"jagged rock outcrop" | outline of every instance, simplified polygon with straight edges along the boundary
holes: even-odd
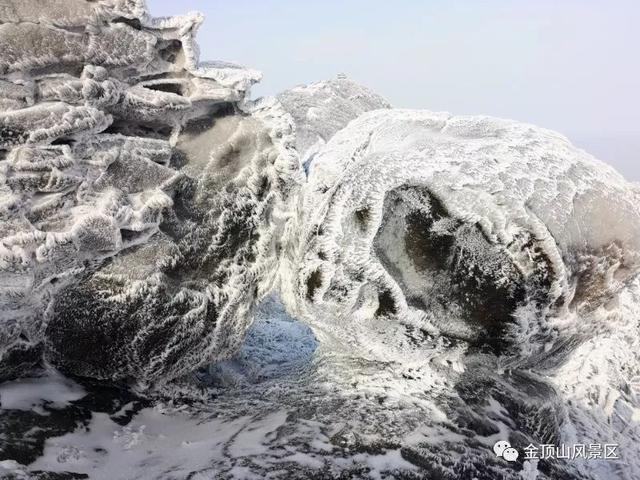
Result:
[[[349,330],[377,318],[393,318],[427,333],[465,342],[475,351],[504,354],[519,362],[540,362],[606,328],[597,310],[611,300],[640,270],[640,212],[638,191],[613,170],[572,146],[565,138],[553,132],[518,123],[484,117],[458,117],[424,111],[382,110],[366,113],[335,135],[314,157],[300,210],[299,248],[290,264],[295,271],[287,298],[297,314],[349,343],[355,334]]]
[[[0,379],[40,361],[42,350],[47,360],[71,373],[98,378],[151,380],[175,378],[210,360],[233,354],[249,324],[256,299],[269,289],[278,255],[278,237],[292,193],[296,192],[300,172],[289,118],[275,102],[246,103],[249,87],[261,77],[257,72],[226,63],[199,64],[194,35],[203,18],[199,14],[157,19],[149,17],[141,0],[45,2],[11,0],[0,7],[0,275]]]

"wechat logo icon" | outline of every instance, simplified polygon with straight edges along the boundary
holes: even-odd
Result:
[[[509,442],[502,440],[495,443],[493,449],[497,457],[501,457],[510,462],[516,461],[519,455],[518,451],[514,448],[512,448]]]

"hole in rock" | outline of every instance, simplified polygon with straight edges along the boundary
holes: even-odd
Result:
[[[182,47],[182,43],[178,40],[174,40],[159,42],[159,47],[158,51],[161,58],[166,61],[170,63],[174,63],[181,51]]]
[[[307,299],[311,301],[314,297],[315,291],[322,286],[322,275],[320,270],[315,270],[308,278],[306,283],[307,287]]]
[[[150,230],[137,231],[126,229],[120,229],[121,236],[122,240],[125,244],[135,241],[148,234]]]
[[[386,290],[379,294],[378,299],[379,306],[375,314],[377,316],[381,316],[392,315],[397,312],[396,308],[396,304],[393,296],[390,291]]]
[[[369,223],[371,214],[369,208],[365,207],[360,209],[355,212],[356,221],[358,225],[362,231],[366,231]]]
[[[173,93],[179,95],[183,95],[183,86],[179,83],[157,83],[153,84],[148,84],[143,86],[150,90],[159,91],[169,93]]]
[[[273,295],[266,298],[256,309],[254,320],[239,351],[233,358],[213,364],[199,374],[200,379],[206,383],[218,386],[249,384],[290,376],[296,378],[303,375],[311,367],[312,361],[318,342],[308,326],[289,316],[278,297]]]
[[[113,122],[103,133],[114,134],[121,134],[127,136],[139,137],[155,139],[161,139],[165,140],[169,138],[171,134],[171,126],[166,125],[138,122],[121,119]]]
[[[33,77],[41,77],[50,75],[67,74],[73,77],[80,78],[85,64],[78,62],[74,62],[64,63],[64,59],[60,59],[60,63],[49,65],[32,69],[29,73]]]
[[[139,19],[135,18],[130,19],[125,17],[119,17],[112,20],[112,23],[123,23],[137,30],[141,30],[143,28]]]
[[[256,196],[259,200],[263,200],[269,191],[270,187],[270,182],[268,176],[267,177],[266,175],[261,178],[260,185],[256,194]]]
[[[184,72],[162,72],[146,74],[144,72],[140,72],[135,79],[135,83],[147,82],[153,80],[166,79],[170,79],[185,78]]]
[[[61,137],[63,138],[58,138],[52,141],[50,145],[61,145],[72,146],[75,142],[75,140],[71,138],[65,137]]]

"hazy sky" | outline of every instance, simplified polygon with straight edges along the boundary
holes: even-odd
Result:
[[[254,96],[272,94],[295,85],[330,78],[342,72],[388,98],[395,106],[447,111],[457,114],[486,114],[525,121],[559,131],[601,159],[611,163],[629,179],[640,180],[640,102],[640,0],[537,0],[471,1],[331,0],[319,1],[289,0],[146,0],[153,16],[178,14],[197,9],[207,16],[198,36],[202,60],[229,60],[262,70],[264,79],[254,90]]]

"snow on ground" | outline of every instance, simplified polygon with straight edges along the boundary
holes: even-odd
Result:
[[[86,394],[81,386],[55,371],[51,371],[49,375],[43,377],[23,378],[0,384],[0,409],[9,410],[15,409],[26,410],[46,404],[55,408],[60,408],[75,400],[82,398]]]

